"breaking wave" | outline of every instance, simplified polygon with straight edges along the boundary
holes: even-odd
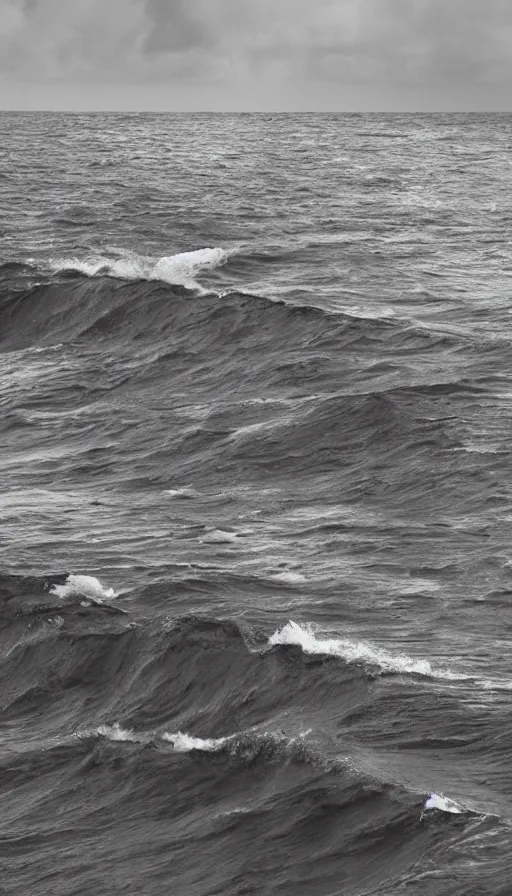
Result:
[[[447,670],[434,669],[428,660],[412,658],[404,654],[393,654],[378,646],[368,642],[337,638],[319,637],[312,625],[303,626],[291,621],[269,638],[269,646],[286,645],[300,646],[305,654],[338,657],[350,663],[363,663],[369,666],[377,666],[384,672],[394,674],[407,674],[444,679],[450,681],[465,680],[467,676]]]
[[[70,574],[62,585],[56,584],[52,586],[50,593],[55,595],[63,600],[72,597],[82,597],[92,602],[101,603],[105,600],[113,600],[117,595],[113,588],[105,588],[97,578],[91,576]]]
[[[200,249],[157,258],[142,255],[132,252],[93,255],[82,259],[76,257],[56,259],[49,264],[53,273],[76,273],[91,277],[110,277],[116,279],[138,281],[143,280],[158,281],[172,285],[182,286],[193,291],[204,292],[197,279],[203,273],[214,270],[228,262],[230,254],[221,247]]]

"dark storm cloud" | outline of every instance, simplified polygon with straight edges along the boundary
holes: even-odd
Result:
[[[68,83],[167,84],[192,83],[207,90],[213,82],[235,97],[269,89],[287,96],[306,90],[314,97],[314,84],[370,89],[393,98],[401,90],[420,90],[441,97],[445,88],[465,91],[470,98],[473,88],[504,91],[512,84],[512,3],[508,0],[65,0],[63,0],[0,0],[0,70],[13,81]]]

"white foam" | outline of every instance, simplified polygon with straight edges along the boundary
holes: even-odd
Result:
[[[453,801],[439,794],[432,793],[426,801],[424,811],[431,811],[436,810],[447,813],[454,814],[462,814],[463,810]]]
[[[115,591],[111,588],[105,589],[99,580],[91,576],[70,574],[63,585],[54,585],[50,591],[50,593],[55,595],[62,599],[73,597],[82,597],[94,603],[101,603],[105,600],[112,600],[117,596]]]
[[[192,290],[203,291],[196,279],[201,273],[212,270],[227,262],[229,255],[224,249],[217,247],[197,250],[158,258],[127,252],[116,253],[110,256],[100,254],[83,259],[75,257],[52,260],[49,265],[54,272],[70,271],[80,273],[89,277],[106,276],[118,279],[160,281],[175,285],[181,285]]]
[[[414,674],[423,676],[456,680],[463,676],[458,676],[448,671],[435,671],[427,660],[415,659],[403,654],[393,654],[369,642],[335,638],[319,638],[311,626],[302,626],[292,621],[276,632],[269,639],[269,646],[284,645],[299,645],[305,653],[315,655],[335,656],[343,659],[350,663],[366,663],[380,667],[383,671],[406,674]]]
[[[184,753],[196,750],[206,752],[220,752],[225,746],[228,740],[227,738],[213,739],[204,739],[196,738],[180,732],[174,734],[163,733],[162,739],[167,742],[172,744],[175,751]]]
[[[207,248],[199,250],[161,258],[154,267],[150,279],[161,280],[165,282],[174,283],[192,287],[196,286],[195,277],[204,271],[212,270],[224,264],[228,258],[226,251],[221,248]]]
[[[277,744],[287,744],[291,746],[306,739],[311,734],[312,728],[302,732],[297,736],[290,738],[281,732],[263,732],[251,728],[247,732],[216,739],[201,739],[179,732],[175,734],[163,733],[162,740],[173,745],[175,751],[183,753],[197,751],[212,753],[220,752],[227,747],[236,746],[239,741],[243,743],[245,739],[249,738],[256,744],[271,741]]]
[[[158,737],[164,742],[170,744],[176,753],[189,753],[195,751],[210,753],[218,753],[232,746],[236,751],[237,745],[241,745],[243,751],[251,742],[257,747],[271,741],[278,746],[287,745],[291,747],[298,743],[302,743],[312,733],[311,729],[300,732],[297,736],[289,738],[282,732],[262,732],[254,728],[244,732],[225,737],[204,739],[181,732],[173,733],[165,732],[160,736],[155,733],[151,734],[138,734],[131,730],[122,728],[117,722],[111,725],[103,724],[95,729],[78,732],[76,736],[80,738],[100,737],[112,742],[147,743],[154,743]]]
[[[116,722],[113,726],[106,725],[102,725],[97,728],[95,734],[114,742],[136,742],[137,738],[131,730],[125,730]]]

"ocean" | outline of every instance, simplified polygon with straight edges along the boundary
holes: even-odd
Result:
[[[512,117],[489,115],[201,115],[4,113],[0,117],[0,891],[5,896],[162,896],[510,896],[512,815],[512,458]]]

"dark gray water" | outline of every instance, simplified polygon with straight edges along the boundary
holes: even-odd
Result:
[[[495,116],[203,116],[3,114],[0,153],[0,565],[0,710],[0,882],[8,896],[182,892],[188,896],[379,894],[510,894],[512,685],[510,622],[512,518],[512,363],[511,118]]]

